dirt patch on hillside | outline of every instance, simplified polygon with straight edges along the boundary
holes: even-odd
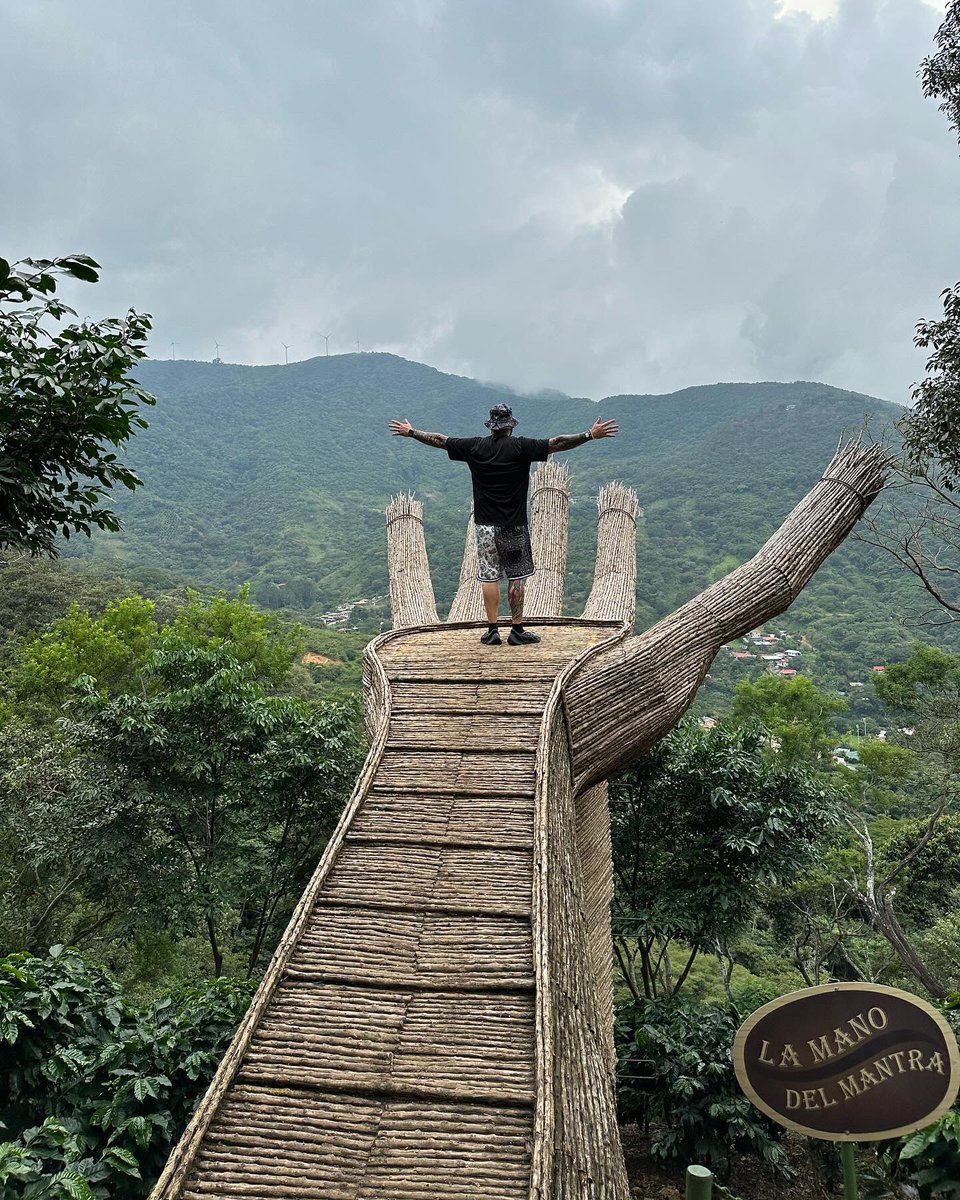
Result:
[[[309,652],[302,656],[301,661],[305,664],[313,664],[326,665],[339,664],[342,660],[334,659],[319,653]]]

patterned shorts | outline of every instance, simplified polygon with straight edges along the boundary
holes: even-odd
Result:
[[[528,524],[505,526],[478,524],[475,528],[478,565],[478,577],[481,582],[497,582],[505,576],[509,580],[518,580],[532,576],[535,570]]]

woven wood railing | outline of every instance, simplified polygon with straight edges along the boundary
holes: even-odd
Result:
[[[538,752],[534,871],[534,963],[537,981],[537,1101],[530,1200],[628,1200],[629,1192],[616,1116],[612,992],[612,954],[607,942],[609,894],[605,894],[606,871],[598,861],[609,856],[609,822],[606,818],[606,789],[592,789],[593,795],[575,796],[562,700],[566,678],[590,661],[596,650],[587,651],[557,679],[545,709]],[[615,641],[628,635],[624,625]]]
[[[853,442],[839,450],[819,481],[755,556],[649,630],[594,660],[570,682],[564,697],[569,722],[575,784],[578,791],[597,783],[631,762],[667,732],[686,711],[720,647],[786,610],[830,553],[841,544],[886,481],[888,455],[882,446]]]
[[[604,781],[577,794],[574,803],[574,819],[577,853],[581,865],[584,909],[592,970],[596,986],[600,1029],[603,1035],[610,1070],[614,1072],[616,1060],[614,1041],[614,978],[611,966],[614,960],[611,913],[614,888],[608,784]]]

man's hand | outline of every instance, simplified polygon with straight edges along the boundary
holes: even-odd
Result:
[[[395,436],[410,437],[428,446],[436,448],[445,448],[447,443],[447,436],[440,433],[427,432],[416,430],[408,420],[394,420],[389,423],[390,432]]]
[[[590,441],[616,436],[619,431],[619,424],[614,420],[604,420],[598,417],[589,432],[582,432],[578,434],[564,434],[553,437],[548,440],[548,454],[570,450],[583,445]]]
[[[619,431],[619,424],[614,420],[603,420],[599,416],[590,430],[591,438],[595,440],[610,437],[615,437]]]

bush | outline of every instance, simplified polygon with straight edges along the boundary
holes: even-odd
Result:
[[[754,1108],[739,1087],[733,1068],[732,1047],[739,1019],[730,1007],[718,1004],[699,1006],[676,1000],[639,1002],[620,1010],[617,1021],[619,1104],[623,1119],[637,1119],[649,1129],[649,1147],[652,1157],[681,1166],[693,1162],[708,1166],[724,1179],[728,1178],[734,1155],[750,1155],[768,1163],[784,1180],[793,1177],[782,1143],[783,1131]],[[650,1075],[644,1083],[637,1076]]]
[[[960,1112],[952,1110],[934,1124],[904,1139],[878,1144],[874,1150],[875,1156],[867,1165],[861,1177],[863,1200],[902,1200],[908,1196],[913,1200],[958,1200],[960,1196]]]
[[[76,952],[55,946],[45,960],[20,953],[0,959],[0,1095],[4,1096],[3,1120],[8,1141],[0,1144],[0,1194],[5,1199],[133,1200],[146,1195],[206,1086],[248,1004],[253,985],[220,979],[138,1009],[125,1002],[115,981]]]
[[[744,1019],[749,1015],[764,1005],[778,998],[790,989],[783,986],[778,980],[751,975],[741,981],[734,981],[732,988],[733,999],[737,1010]]]

